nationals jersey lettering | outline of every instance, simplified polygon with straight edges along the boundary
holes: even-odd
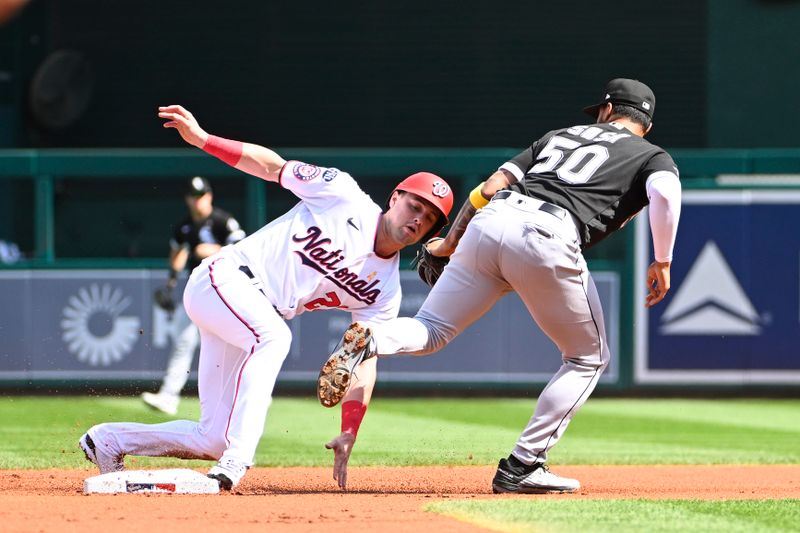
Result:
[[[331,243],[331,239],[321,238],[322,229],[312,226],[304,236],[293,235],[292,240],[298,243],[309,241],[303,248],[304,253],[296,249],[294,253],[300,256],[303,265],[324,274],[332,281],[355,298],[368,304],[375,303],[381,291],[373,288],[380,283],[380,279],[371,282],[372,274],[368,275],[366,280],[362,280],[357,273],[351,272],[346,268],[336,268],[346,257],[341,254],[342,250],[329,251],[322,246]]]
[[[397,317],[401,296],[399,277],[399,253],[385,259],[374,253],[374,242],[382,210],[359,187],[349,174],[340,170],[318,167],[290,160],[279,173],[280,184],[302,200],[289,211],[227,250],[238,262],[245,264],[263,283],[264,293],[284,318],[289,319],[301,313],[332,308],[346,309],[352,313],[353,320],[376,323]]]
[[[332,252],[328,251],[323,245],[332,243],[331,239],[321,237],[322,230],[317,227],[313,226],[307,229],[306,236],[292,235],[292,241],[299,243],[309,241],[302,249],[309,254],[304,254],[299,251],[295,251],[302,259],[303,263],[314,268],[320,272],[325,274],[326,270],[335,270],[337,264],[343,260],[344,256],[340,255],[342,251],[341,248]],[[313,261],[309,260],[310,257]]]
[[[647,178],[653,173],[664,171],[677,174],[677,168],[667,152],[615,123],[580,125],[549,132],[530,147],[500,167],[514,175],[518,181],[510,186],[511,190],[557,205],[569,211],[577,221],[584,249],[591,247],[622,226],[648,204],[646,189]]]

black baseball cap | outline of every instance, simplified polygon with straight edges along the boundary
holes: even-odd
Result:
[[[645,84],[636,80],[621,78],[617,78],[608,82],[605,88],[605,95],[603,99],[600,103],[584,108],[583,111],[591,116],[596,118],[600,108],[604,106],[608,103],[628,105],[641,111],[652,119],[655,107],[655,97],[653,91]]]
[[[185,196],[194,196],[198,197],[203,195],[212,192],[210,183],[205,177],[195,176],[188,181],[185,191]]]

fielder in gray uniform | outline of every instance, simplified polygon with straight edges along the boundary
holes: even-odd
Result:
[[[427,244],[434,256],[453,256],[415,317],[400,318],[369,328],[356,322],[347,331],[341,348],[332,354],[322,371],[333,374],[331,380],[320,380],[321,387],[330,382],[346,382],[353,365],[366,357],[396,354],[427,355],[439,350],[490,309],[503,295],[516,290],[538,325],[560,349],[564,363],[540,395],[534,413],[508,458],[501,459],[492,484],[494,492],[576,492],[580,482],[556,475],[545,466],[548,451],[558,442],[576,412],[591,394],[610,359],[601,304],[582,252],[623,226],[648,204],[655,260],[648,266],[646,307],[659,303],[670,289],[670,268],[680,212],[681,188],[677,168],[667,152],[643,139],[651,128],[656,99],[649,87],[635,80],[617,79],[608,82],[601,102],[584,110],[596,119],[594,124],[582,124],[549,132],[507,163],[472,192],[445,239]]]

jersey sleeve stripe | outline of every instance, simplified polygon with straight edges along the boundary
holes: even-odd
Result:
[[[649,188],[652,182],[658,179],[665,178],[672,178],[678,180],[678,176],[674,173],[667,171],[656,171],[649,175],[646,181],[646,186]]]
[[[297,161],[293,160],[288,160],[283,165],[278,173],[278,183],[281,187],[285,188],[282,182],[283,176],[285,170],[291,163],[295,163]]]

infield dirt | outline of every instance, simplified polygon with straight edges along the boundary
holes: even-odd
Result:
[[[329,468],[254,468],[233,492],[216,495],[83,495],[83,479],[97,474],[95,470],[7,470],[2,472],[5,481],[0,488],[0,523],[4,532],[24,532],[161,531],[177,532],[224,531],[248,532],[265,531],[348,533],[367,531],[423,533],[423,527],[440,533],[486,531],[476,527],[424,511],[423,506],[434,501],[450,499],[536,498],[763,499],[800,498],[800,465],[718,466],[561,466],[552,468],[556,473],[580,479],[584,487],[577,493],[562,495],[492,495],[490,483],[495,467],[352,467],[349,472],[347,493],[337,489]]]

